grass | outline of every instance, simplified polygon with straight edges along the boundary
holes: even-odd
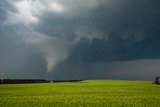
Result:
[[[149,81],[138,81],[116,80],[86,80],[88,81],[83,81],[75,83],[48,83],[26,84],[8,84],[0,85],[0,107],[53,107],[106,107],[159,107],[160,105],[160,85],[153,84]]]

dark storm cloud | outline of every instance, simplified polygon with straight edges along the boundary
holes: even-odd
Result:
[[[160,49],[159,37],[160,33],[160,19],[159,21],[160,13],[160,0],[142,0],[140,1],[136,0],[132,1],[126,0],[56,0],[44,0],[46,1],[38,0],[17,0],[13,1],[7,0],[2,0],[0,3],[0,58],[1,58],[0,65],[2,69],[6,70],[8,77],[22,78],[43,78],[46,72],[53,74],[55,79],[82,79],[103,79],[107,78],[136,79],[141,79],[136,76],[146,74],[142,79],[151,79],[154,75],[158,73],[158,69],[160,69],[156,63],[159,63]],[[151,65],[151,69],[143,67]]]
[[[160,45],[158,41],[160,40],[159,36],[160,34],[160,29],[159,24],[160,26],[160,20],[159,22],[158,18],[160,15],[159,10],[160,12],[160,10],[159,6],[160,2],[156,0],[154,1],[130,1],[124,0],[109,8],[106,5],[105,7],[101,6],[101,9],[97,9],[92,12],[91,13],[91,18],[84,22],[91,22],[89,23],[96,22],[92,24],[102,31],[106,31],[107,33],[106,35],[108,39],[107,40],[94,38],[94,39],[91,44],[88,44],[86,40],[81,40],[73,49],[70,55],[70,59],[74,61],[74,59],[77,60],[94,61],[92,62],[99,61],[115,61],[132,60],[150,58],[155,58],[159,57],[160,53],[159,48]],[[80,53],[77,53],[78,50],[81,50]]]

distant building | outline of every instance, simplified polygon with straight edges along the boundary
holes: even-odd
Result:
[[[160,84],[160,76],[157,76],[155,79],[155,83],[158,84]]]

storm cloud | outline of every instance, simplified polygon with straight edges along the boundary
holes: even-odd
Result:
[[[49,75],[55,79],[147,79],[152,79],[160,73],[159,61],[160,51],[160,19],[159,21],[160,13],[160,0],[140,0],[142,1],[135,0],[133,1],[125,0],[55,0],[0,0],[0,67],[1,71],[5,72],[5,78],[48,78],[47,75]]]

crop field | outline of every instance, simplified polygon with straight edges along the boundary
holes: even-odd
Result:
[[[0,107],[160,107],[160,85],[152,84],[152,82],[150,81],[139,81],[117,80],[85,80],[87,81],[73,82],[51,83],[47,83],[15,84],[1,84],[0,87]]]

